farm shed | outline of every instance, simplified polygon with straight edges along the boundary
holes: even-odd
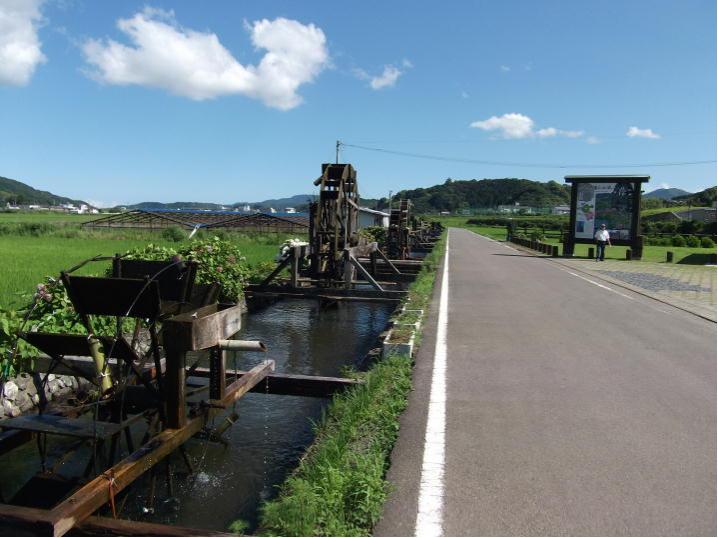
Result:
[[[180,226],[189,230],[197,228],[211,229],[216,228],[241,231],[260,232],[305,233],[310,223],[306,214],[295,213],[290,214],[276,213],[272,214],[260,213],[253,213],[249,214],[233,211],[220,211],[147,209],[130,211],[105,217],[84,223],[83,226],[89,228],[125,228],[162,229],[174,226]]]
[[[381,211],[374,210],[367,208],[360,207],[358,210],[358,227],[361,229],[372,226],[381,226],[385,228],[389,227],[389,214]]]

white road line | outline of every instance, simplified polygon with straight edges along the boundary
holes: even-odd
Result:
[[[566,272],[571,275],[579,278],[585,281],[595,285],[603,289],[610,291],[630,300],[635,300],[635,298],[628,295],[622,293],[614,289],[604,285],[585,277],[570,271],[564,270]]]
[[[447,341],[449,284],[449,232],[447,239],[441,288],[436,341],[424,449],[415,533],[415,536],[443,536],[443,531],[445,444],[446,397]]]
[[[497,244],[515,252],[518,252],[518,250],[502,242],[475,232],[472,230],[467,230],[479,237],[489,241]]]

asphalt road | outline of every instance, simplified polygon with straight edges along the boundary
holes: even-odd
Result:
[[[716,535],[716,324],[651,299],[598,281],[592,283],[549,260],[516,251],[465,230],[451,229],[450,248],[446,430],[443,525],[444,535]],[[415,368],[415,386],[393,455],[389,478],[394,487],[375,535],[414,535],[435,335],[437,292]]]

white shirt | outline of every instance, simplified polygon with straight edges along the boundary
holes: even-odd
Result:
[[[594,238],[598,241],[609,241],[610,237],[608,230],[604,229],[599,229],[595,234]]]

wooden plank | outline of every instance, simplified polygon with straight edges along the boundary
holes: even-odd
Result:
[[[0,421],[0,428],[7,430],[17,430],[75,437],[86,439],[107,439],[120,432],[122,427],[118,424],[99,421],[95,422],[76,418],[68,418],[56,415],[46,414],[41,415],[37,414],[16,417]]]
[[[245,288],[246,294],[306,297],[310,297],[314,296],[355,298],[394,299],[399,300],[406,296],[407,291],[389,290],[382,291],[371,289],[350,289],[318,287],[294,288],[294,289],[281,286],[268,286],[262,287],[255,285],[250,285]]]
[[[34,535],[46,535],[52,532],[53,525],[51,513],[47,510],[6,504],[0,504],[0,519],[3,523],[7,523],[21,527],[32,531]]]
[[[72,535],[77,535],[77,531],[91,535],[95,534],[123,536],[235,536],[235,534],[225,533],[216,531],[179,526],[111,518],[95,516],[90,516],[73,529]]]
[[[220,407],[227,407],[245,394],[267,377],[269,373],[274,371],[274,360],[266,360],[253,368],[242,377],[226,387],[225,396],[220,400],[210,400],[211,403]]]
[[[206,349],[217,345],[220,340],[229,339],[241,329],[241,315],[244,309],[240,304],[222,310],[211,312],[211,307],[204,307],[192,312],[185,313],[168,319],[163,322],[163,328],[164,340],[171,339],[175,341],[175,345],[180,346],[189,351]],[[216,310],[217,305],[211,305]]]
[[[89,277],[65,275],[69,295],[76,309],[80,314],[93,315],[126,316],[140,318],[156,318],[160,312],[160,295],[158,282],[136,279]]]
[[[347,301],[370,302],[401,302],[402,298],[393,296],[385,297],[354,296],[348,295],[339,295],[333,292],[342,290],[333,290],[322,293],[314,293],[310,294],[306,293],[285,291],[255,292],[248,293],[247,296],[250,299],[255,297],[278,298],[291,298],[304,299],[308,298],[321,299],[332,301]]]

